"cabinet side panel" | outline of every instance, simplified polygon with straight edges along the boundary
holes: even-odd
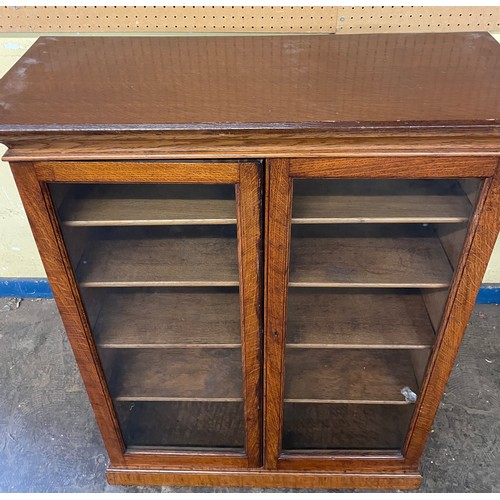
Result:
[[[404,449],[404,454],[408,463],[415,463],[419,460],[448,380],[470,316],[472,312],[477,294],[500,228],[500,169],[498,168],[492,179],[486,181],[469,232],[465,247],[458,266],[455,282],[449,297],[434,353],[430,361],[426,380],[424,380],[420,407],[416,415]]]
[[[124,446],[115,413],[107,390],[105,381],[83,308],[81,304],[69,262],[55,218],[49,194],[44,192],[44,188],[37,178],[33,164],[23,163],[11,163],[11,168],[48,277],[72,348],[101,431],[111,462],[117,464],[123,464]]]
[[[264,366],[265,408],[264,415],[265,429],[264,462],[267,469],[276,469],[281,448],[283,417],[284,352],[286,329],[286,313],[288,282],[291,219],[292,183],[289,177],[289,161],[284,159],[277,159],[268,161],[268,182],[266,188],[266,198],[268,202],[266,208],[267,232],[266,259],[266,314],[264,338],[265,354]]]

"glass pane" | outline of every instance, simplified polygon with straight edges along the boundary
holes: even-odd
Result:
[[[245,449],[244,426],[236,213],[235,185],[103,184],[52,184],[50,188],[67,248],[127,447],[137,449],[218,450]]]
[[[324,453],[337,450],[375,450],[398,449],[403,441],[413,412],[413,407],[406,405],[392,405],[384,404],[376,405],[344,403],[331,404],[313,403],[306,404],[300,403],[285,403],[283,448],[288,451],[304,452],[309,450]]]
[[[401,450],[423,382],[427,363],[435,342],[447,298],[482,182],[476,179],[356,180],[294,180],[285,372],[283,450],[287,452],[378,451]]]

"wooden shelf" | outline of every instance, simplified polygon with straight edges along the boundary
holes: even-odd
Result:
[[[129,184],[114,184],[110,185],[84,185],[71,189],[60,209],[60,217],[64,226],[120,226],[230,224],[236,224],[236,205],[234,197],[234,185],[209,185]]]
[[[125,443],[128,448],[140,448],[169,449],[194,447],[199,448],[239,448],[241,452],[245,443],[243,402],[202,402],[180,401],[156,401],[152,402],[134,401],[117,401],[115,404]]]
[[[105,349],[100,351],[101,357],[109,384],[112,397],[120,401],[241,401],[243,396],[241,351],[234,349],[205,349],[194,348],[190,349]]]
[[[143,231],[132,228],[115,228],[107,230],[106,239],[93,240],[86,248],[76,270],[76,276],[81,286],[90,287],[164,286],[239,286],[237,244],[236,237],[224,237],[207,233],[196,235],[195,231],[177,232],[168,230],[172,228],[155,228],[163,231]]]
[[[199,290],[191,288],[161,289],[128,289],[114,289],[107,292],[93,329],[96,342],[101,348],[164,348],[173,347],[180,348],[201,347],[208,348],[212,347],[241,348],[239,302],[239,290],[203,288]]]
[[[401,388],[408,387],[416,394],[418,387],[409,352],[404,350],[392,350],[308,349],[287,349],[285,357],[285,402],[304,403],[341,403],[386,404],[407,404],[401,392]]]
[[[385,225],[371,224],[366,225],[314,226],[295,226],[292,231],[289,285],[297,287],[353,287],[444,288],[450,284],[452,277],[452,268],[439,240],[431,228],[412,225]]]
[[[432,346],[435,338],[433,329],[420,293],[415,291],[381,290],[307,289],[290,289],[288,303],[287,348],[358,348],[411,349],[428,348]]]
[[[398,450],[402,447],[414,409],[414,405],[367,405],[345,404],[303,404],[285,403],[284,411],[283,450],[287,453],[303,453],[309,450],[318,453],[327,453],[331,451],[348,450]]]
[[[364,180],[327,180],[320,180],[295,180],[292,217],[292,223],[299,224],[340,223],[403,223],[407,222],[438,223],[450,223],[467,221],[471,215],[472,207],[466,195],[455,180]]]

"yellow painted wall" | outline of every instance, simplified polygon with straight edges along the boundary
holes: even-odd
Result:
[[[8,164],[0,161],[0,277],[11,278],[21,277],[26,278],[44,277],[45,273],[34,241]],[[0,76],[3,76],[34,42],[37,37],[6,37],[0,39]],[[0,144],[0,152],[2,156],[5,151],[5,147]]]
[[[42,265],[14,182],[8,166],[5,162],[0,162],[0,277],[11,278],[36,278],[46,276]],[[37,37],[10,36],[0,38],[0,77],[8,70],[35,41]],[[497,243],[486,274],[484,281],[488,283],[500,283],[500,238]],[[500,42],[500,34],[494,34],[495,38]],[[5,148],[1,146],[0,154],[4,154]]]

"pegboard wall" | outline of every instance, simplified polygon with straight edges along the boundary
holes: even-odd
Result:
[[[398,32],[429,32],[472,31],[500,31],[500,7],[418,7],[412,6],[400,7],[386,6],[364,7],[338,7],[337,33]]]
[[[190,7],[186,6],[146,7],[104,7],[83,6],[79,7],[1,7],[0,30],[6,32],[213,32],[335,32],[338,7],[256,7],[252,6],[242,7],[222,6],[214,7],[202,6]]]
[[[141,6],[129,7],[79,6],[13,7],[2,6],[0,10],[0,31],[4,33],[30,33],[147,32],[182,33],[205,32],[218,33],[273,32],[290,33],[346,33],[401,32],[474,31],[500,31],[500,7],[393,7],[389,6],[381,7],[291,6],[287,7],[227,6],[210,7],[206,6]]]

